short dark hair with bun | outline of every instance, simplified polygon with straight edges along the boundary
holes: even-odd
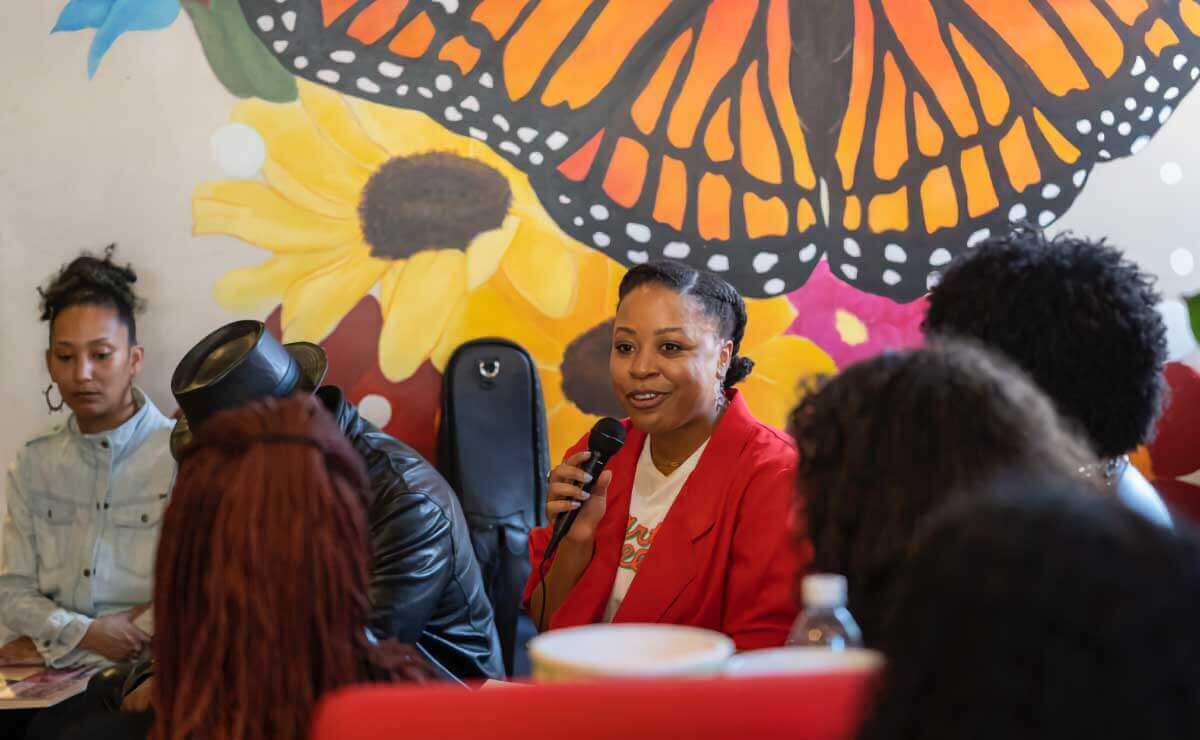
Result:
[[[144,303],[132,289],[138,278],[131,265],[119,265],[113,261],[116,245],[110,244],[100,257],[85,252],[61,268],[46,287],[38,287],[40,319],[49,323],[52,331],[55,319],[64,309],[79,305],[93,305],[113,308],[122,322],[127,327],[131,345],[137,342],[135,313],[142,311]]]

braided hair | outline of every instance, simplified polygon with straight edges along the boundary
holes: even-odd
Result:
[[[715,320],[720,337],[733,343],[732,357],[724,379],[724,388],[730,388],[748,376],[754,367],[754,361],[738,354],[747,324],[747,314],[744,300],[736,288],[716,275],[672,260],[663,260],[637,265],[626,274],[620,283],[618,305],[631,292],[642,285],[653,284],[665,286],[680,295],[690,296],[697,300],[705,314]]]
[[[38,287],[40,319],[49,323],[52,331],[54,321],[63,310],[76,305],[91,305],[109,307],[116,311],[120,320],[127,328],[131,345],[137,344],[135,315],[145,305],[132,289],[138,278],[131,265],[119,265],[113,261],[116,245],[111,243],[99,257],[85,252],[60,269],[46,287]]]

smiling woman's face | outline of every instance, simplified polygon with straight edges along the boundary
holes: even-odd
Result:
[[[638,430],[652,435],[676,431],[691,425],[712,423],[723,376],[732,354],[732,342],[718,336],[716,320],[705,313],[697,300],[657,284],[647,283],[633,290],[621,301],[615,317],[610,362],[610,374],[616,396]]]

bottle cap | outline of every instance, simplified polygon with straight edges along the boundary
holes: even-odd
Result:
[[[805,607],[830,608],[845,606],[847,598],[847,582],[844,576],[837,574],[811,574],[804,577],[802,584],[802,596]]]

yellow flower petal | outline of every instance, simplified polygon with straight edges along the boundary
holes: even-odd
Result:
[[[748,354],[756,347],[782,334],[791,326],[797,315],[797,311],[786,297],[766,299],[746,299],[747,321],[745,334],[741,345],[743,353]]]
[[[263,163],[262,174],[268,184],[286,199],[307,210],[336,219],[358,221],[357,203],[336,201],[319,195],[298,179],[289,171],[275,162],[268,159]]]
[[[576,294],[576,284],[578,280],[577,257],[573,250],[561,241],[547,237],[546,230],[529,221],[522,221],[515,238],[503,260],[503,271],[519,294],[547,316],[561,319],[571,311]]]
[[[316,251],[325,250],[358,238],[359,229],[356,221],[334,219],[314,213],[287,200],[276,191],[260,182],[248,181],[204,182],[197,187],[193,199],[194,231],[195,235],[224,234],[279,253]]]
[[[344,98],[333,89],[301,80],[299,84],[300,101],[310,117],[317,123],[322,133],[336,146],[364,167],[373,170],[389,159],[389,154],[368,136],[346,104]]]
[[[384,316],[379,349],[380,368],[390,381],[399,382],[411,376],[437,345],[452,314],[464,297],[466,284],[466,257],[459,250],[421,251],[408,259],[398,276],[393,275],[381,285],[381,291]]]
[[[392,262],[370,256],[363,246],[323,269],[313,273],[292,285],[284,295],[282,322],[285,341],[302,341],[319,342],[331,333],[342,319],[372,288]]]
[[[492,281],[469,293],[452,314],[441,337],[430,358],[436,368],[442,370],[454,350],[465,342],[484,337],[503,337],[518,344],[531,354],[539,366],[557,367],[561,360],[564,344],[545,331],[536,319],[539,315],[533,308],[519,299],[515,301],[497,287],[497,281]]]
[[[520,223],[519,219],[511,215],[506,217],[500,227],[481,234],[473,239],[466,251],[467,257],[467,290],[474,290],[491,278],[496,271],[504,254],[514,239]]]
[[[214,288],[214,299],[224,308],[238,314],[256,314],[276,305],[294,283],[308,275],[324,268],[341,258],[341,254],[335,250],[273,257],[256,266],[232,270],[219,279]]]
[[[814,343],[803,337],[787,335],[776,337],[760,345],[750,357],[755,361],[755,367],[750,376],[739,386],[756,417],[764,422],[783,429],[790,412],[798,400],[797,388],[801,379],[815,375],[832,374],[837,371],[836,365],[829,355]]]
[[[561,462],[567,450],[585,435],[599,418],[584,413],[573,404],[568,401],[562,404],[552,413],[548,413],[547,417],[549,445],[552,464],[556,465]]]
[[[346,101],[362,129],[371,139],[393,156],[406,156],[435,151],[448,152],[470,157],[471,140],[453,133],[423,113],[376,104],[361,100],[348,98]]]
[[[344,204],[357,204],[362,189],[372,172],[372,168],[365,167],[324,136],[299,102],[282,105],[252,100],[239,104],[235,109],[232,118],[256,129],[264,137],[269,158],[318,195]]]

